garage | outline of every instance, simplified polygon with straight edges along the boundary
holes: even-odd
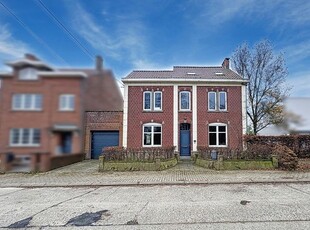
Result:
[[[93,133],[92,131],[91,150],[91,158],[94,159],[98,159],[102,152],[102,148],[112,146],[119,146],[119,131],[94,131]]]

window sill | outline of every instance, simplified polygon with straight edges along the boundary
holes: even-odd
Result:
[[[151,148],[158,147],[162,147],[162,145],[144,145],[141,147],[146,148]]]
[[[146,113],[161,113],[164,111],[162,110],[144,110],[141,112]]]
[[[75,112],[75,110],[57,110],[60,112]]]
[[[29,148],[34,147],[40,147],[40,145],[32,144],[34,145],[26,145],[18,144],[16,145],[10,144],[9,147],[24,147],[22,148],[27,147],[31,147]]]
[[[15,112],[43,112],[43,109],[13,109],[10,111]]]
[[[223,146],[225,145],[209,145],[210,148],[227,148],[228,146],[227,145]]]
[[[226,110],[207,110],[207,112],[212,113],[227,113],[230,111]]]

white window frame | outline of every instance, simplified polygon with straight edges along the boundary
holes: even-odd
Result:
[[[217,95],[215,91],[211,91],[209,92],[208,93],[208,111],[216,111],[217,107]],[[212,94],[216,95],[214,96],[215,100],[214,106],[215,105],[214,109],[210,108],[210,95]]]
[[[210,143],[208,143],[210,148],[211,147],[227,147],[228,139],[228,128],[227,124],[223,123],[210,123],[208,127],[208,142],[211,142],[210,141],[210,133],[216,133],[216,145],[211,145]],[[224,145],[219,145],[219,134],[224,132],[219,132],[219,126],[225,126],[225,131],[226,129],[225,134],[226,144]],[[216,131],[214,132],[210,132],[209,128],[210,126],[214,126],[216,127]]]
[[[75,109],[75,95],[73,94],[61,94],[59,97],[59,111],[74,111]],[[70,107],[70,101],[71,97],[73,101],[73,108]],[[65,101],[65,105],[63,107],[62,103],[62,99],[63,100]]]
[[[38,76],[37,72],[38,72],[37,70],[31,67],[26,67],[28,68],[24,68],[19,71],[19,79],[22,80],[38,80]]]
[[[191,92],[189,91],[180,91],[179,96],[179,105],[180,111],[191,111]],[[183,94],[188,94],[188,96],[189,104],[188,102],[189,108],[185,109],[182,108],[182,100],[181,102],[182,98],[182,94],[185,93]]]
[[[153,99],[154,103],[154,107],[153,105],[155,111],[161,111],[162,109],[162,92],[160,91],[155,91],[154,94],[154,101]],[[160,94],[160,107],[156,107],[156,94]]]
[[[41,94],[13,94],[12,99],[12,109],[18,111],[20,110],[25,111],[41,111],[43,106],[42,107],[43,102],[43,98]],[[21,103],[20,107],[16,107],[16,101],[18,96],[22,97],[21,98]],[[26,96],[31,97],[30,107],[26,107]],[[40,107],[38,108],[36,108],[36,103],[37,97],[39,97],[41,101]]]
[[[218,107],[219,111],[227,111],[227,92],[223,91],[221,91],[219,92]],[[221,109],[220,107],[221,99],[221,94],[224,94],[225,96],[225,109]]]
[[[36,128],[12,128],[10,131],[10,146],[13,147],[39,147],[41,143],[41,130]],[[40,136],[40,143],[34,143],[34,134],[35,130],[39,130]],[[19,134],[18,139],[18,143],[13,143],[13,137],[14,133],[13,132],[14,130],[18,130]],[[29,132],[28,143],[23,143],[24,135],[24,130],[28,130]]]
[[[142,146],[145,147],[161,147],[162,145],[162,135],[163,131],[162,128],[162,124],[158,123],[145,123],[147,124],[143,124],[142,129]],[[151,145],[145,145],[144,142],[144,133],[145,135],[144,129],[146,126],[150,126],[151,128]],[[160,127],[161,129],[161,133],[160,131],[161,137],[161,144],[159,145],[155,145],[154,142],[154,134],[156,133],[160,133],[158,132],[154,132],[154,127]]]
[[[151,111],[152,109],[152,91],[144,91],[143,94],[143,110],[146,111]],[[150,108],[149,109],[145,108],[145,94],[148,94],[146,93],[150,94]]]

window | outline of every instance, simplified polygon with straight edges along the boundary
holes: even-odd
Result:
[[[143,102],[144,106],[144,110],[151,110],[152,98],[152,92],[147,91],[143,93],[143,98],[144,104]]]
[[[15,110],[41,110],[42,108],[42,95],[38,94],[14,94],[13,96],[12,105],[12,109]]]
[[[157,146],[161,146],[162,129],[161,124],[152,123],[148,123],[143,125],[143,146],[148,147]]]
[[[208,110],[212,111],[216,110],[216,92],[208,92],[208,100],[209,98],[208,106]]]
[[[181,91],[180,94],[180,110],[190,110],[190,92],[186,91]]]
[[[69,94],[63,94],[65,95],[60,95],[59,100],[59,110],[64,111],[73,111],[74,109],[74,97],[76,96]]]
[[[227,126],[226,124],[216,123],[212,123],[214,124],[209,124],[209,146],[220,147],[226,147],[227,145]]]
[[[155,111],[162,110],[162,92],[160,91],[150,92],[152,91],[145,91],[143,94],[143,110],[147,111],[151,111],[153,110]]]
[[[13,128],[15,129],[11,129],[10,138],[10,146],[39,146],[40,144],[40,131],[39,129],[29,128]]]
[[[226,97],[227,93],[225,92],[219,92],[219,110],[222,111],[226,111],[227,109],[227,95]]]
[[[38,79],[37,70],[33,68],[28,67],[28,68],[21,69],[19,72],[19,79],[22,80],[36,80]]]
[[[227,111],[227,93],[223,91],[219,92],[208,92],[208,110],[211,111],[218,111],[216,110],[223,111]]]

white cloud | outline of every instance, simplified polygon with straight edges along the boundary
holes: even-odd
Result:
[[[290,93],[290,96],[297,97],[310,97],[310,71],[301,71],[303,72],[298,72],[293,74],[292,76],[291,74],[287,80],[287,82],[291,87],[292,85],[292,89]]]
[[[308,58],[310,57],[310,42],[308,39],[298,43],[294,43],[285,47],[280,51],[284,53],[284,57],[288,60],[287,61],[291,63],[295,63],[303,59]]]
[[[0,55],[1,59],[16,58],[23,56],[24,53],[29,52],[29,47],[24,43],[20,41],[15,39],[12,34],[9,30],[7,25],[3,25],[1,26],[0,27]]]
[[[225,0],[209,1],[200,0],[202,1],[198,1],[201,11],[198,18],[199,23],[208,21],[206,22],[217,25],[224,23],[237,17],[243,18],[244,20],[251,21],[256,21],[259,19],[270,22],[269,25],[272,28],[284,29],[288,25],[298,26],[299,25],[305,25],[310,23],[310,1],[306,0],[297,1],[277,0],[262,0],[258,1],[250,0],[241,0],[229,1]],[[193,2],[197,4],[197,1]]]
[[[114,26],[108,28],[104,26],[104,23],[98,23],[99,21],[103,21],[102,18],[96,18],[84,9],[80,3],[73,2],[76,4],[70,4],[71,15],[73,26],[76,32],[95,49],[97,50],[105,56],[110,57],[118,61],[125,61],[131,63],[134,68],[146,68],[153,65],[147,56],[148,48],[146,34],[146,29],[143,23],[136,19],[128,19],[120,18],[116,21]]]

